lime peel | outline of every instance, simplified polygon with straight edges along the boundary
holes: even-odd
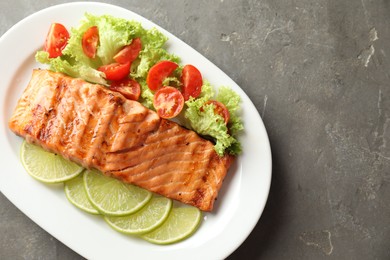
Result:
[[[20,149],[22,163],[27,172],[34,178],[42,182],[47,183],[58,183],[66,181],[71,179],[79,175],[83,171],[83,167],[82,167],[75,163],[65,159],[61,156],[44,150],[44,149],[37,145],[31,144],[24,140]]]
[[[121,216],[130,214],[135,212],[142,208],[152,197],[152,193],[146,190],[107,176],[96,170],[87,170],[84,174],[84,182],[86,193],[92,205],[101,213],[105,215],[116,216]]]
[[[187,238],[193,234],[198,228],[201,220],[202,215],[201,211],[197,208],[193,207],[173,207],[167,219],[161,226],[154,230],[148,233],[139,236],[149,242],[157,244],[170,244],[178,242],[183,240]]]
[[[82,210],[88,213],[97,215],[99,212],[90,202],[87,196],[84,186],[83,173],[76,177],[64,183],[64,190],[67,198],[73,205]]]
[[[105,220],[111,227],[119,232],[127,234],[141,234],[149,232],[155,229],[161,225],[168,217],[172,207],[172,200],[167,198],[154,196],[142,209],[132,214],[124,216],[119,217],[107,216],[104,217]]]

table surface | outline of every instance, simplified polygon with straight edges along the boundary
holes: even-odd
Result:
[[[390,157],[390,1],[355,0],[298,0],[292,1],[276,0],[254,1],[241,0],[197,1],[184,0],[144,1],[127,0],[123,1],[106,1],[133,11],[158,24],[190,45],[223,70],[244,90],[254,103],[266,126],[272,147],[273,165],[272,184],[268,202],[261,219],[245,242],[231,255],[228,259],[390,259]],[[79,255],[48,234],[23,214],[0,193],[0,259],[83,259]],[[31,14],[46,7],[69,1],[26,1],[14,0],[11,4],[6,1],[0,1],[0,36],[14,24]]]

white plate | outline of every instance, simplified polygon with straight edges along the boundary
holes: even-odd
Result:
[[[13,204],[49,233],[81,255],[89,259],[122,259],[127,258],[148,259],[198,259],[202,257],[209,259],[222,259],[231,254],[248,236],[258,221],[266,203],[271,181],[271,153],[267,134],[262,121],[254,105],[243,91],[224,73],[199,53],[168,32],[144,18],[130,11],[116,6],[100,3],[83,2],[58,5],[40,11],[26,18],[15,25],[0,38],[0,66],[2,78],[0,82],[1,113],[0,144],[0,190]],[[37,182],[26,173],[19,159],[19,148],[22,140],[8,129],[8,121],[19,97],[30,79],[32,69],[40,66],[34,59],[35,52],[41,48],[51,22],[59,22],[69,28],[78,24],[85,12],[96,14],[107,14],[139,21],[147,28],[156,27],[169,37],[168,49],[182,58],[182,63],[191,63],[198,67],[206,78],[215,86],[225,85],[230,86],[242,96],[243,106],[242,113],[246,131],[241,138],[243,153],[229,171],[228,176],[225,180],[213,212],[204,214],[204,219],[198,231],[191,237],[183,242],[166,246],[154,245],[131,236],[126,236],[112,230],[101,218],[81,212],[67,201],[61,185],[50,186]]]

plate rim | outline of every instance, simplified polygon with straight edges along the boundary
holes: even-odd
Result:
[[[244,99],[245,105],[251,107],[252,116],[256,116],[254,120],[260,125],[260,130],[262,134],[263,148],[267,156],[266,161],[267,172],[265,182],[265,189],[264,194],[267,194],[257,203],[256,212],[252,216],[250,226],[247,227],[246,231],[240,235],[239,241],[232,248],[223,248],[225,252],[214,256],[221,257],[227,257],[237,249],[247,238],[257,224],[264,211],[268,198],[271,185],[272,173],[272,159],[271,148],[268,135],[264,124],[256,108],[253,103],[242,89],[225,73],[209,60],[200,53],[191,47],[186,43],[157,24],[130,10],[116,5],[98,2],[70,2],[51,6],[40,10],[24,18],[15,24],[0,37],[0,46],[2,46],[10,33],[20,27],[29,20],[49,12],[54,12],[58,9],[72,8],[84,6],[85,7],[98,6],[103,8],[106,7],[118,12],[129,13],[129,16],[134,16],[141,19],[142,24],[146,21],[154,26],[164,34],[168,36],[169,41],[179,42],[179,45],[184,45],[187,49],[190,48],[193,53],[195,53],[200,62],[206,61],[212,65],[217,70],[234,83],[234,85],[238,87],[240,96]],[[79,254],[85,257],[89,256],[82,250],[77,250],[74,246],[70,246],[68,242],[63,239],[60,239],[54,231],[43,227],[41,221],[35,219],[35,217],[31,216],[31,212],[26,213],[26,209],[19,207],[20,203],[15,202],[16,199],[3,191],[2,185],[0,183],[0,190],[12,203],[28,217],[37,224],[44,230]],[[2,124],[7,120],[5,117],[5,111],[2,111]],[[0,133],[7,131],[2,126]],[[4,139],[0,140],[2,144]]]

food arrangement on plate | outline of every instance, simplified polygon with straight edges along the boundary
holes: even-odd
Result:
[[[223,181],[233,160],[242,151],[237,136],[243,128],[239,113],[240,96],[228,87],[213,88],[202,76],[200,69],[190,64],[182,65],[179,58],[164,48],[167,38],[156,29],[145,30],[138,22],[106,15],[97,16],[86,13],[79,27],[69,30],[57,22],[51,25],[42,51],[37,51],[36,60],[50,68],[34,70],[30,82],[24,92],[9,122],[12,131],[26,139],[21,148],[23,164],[32,176],[44,182],[65,182],[65,192],[70,201],[81,209],[93,214],[102,214],[107,223],[115,229],[128,234],[135,234],[153,243],[167,244],[179,241],[187,237],[198,228],[201,218],[201,211],[211,211]],[[190,206],[170,201],[178,201]]]

